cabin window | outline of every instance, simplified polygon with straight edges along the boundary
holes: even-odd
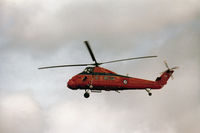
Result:
[[[95,79],[98,80],[100,78],[97,76],[95,76]]]
[[[105,75],[104,80],[108,80],[108,77],[106,76]]]
[[[104,76],[104,80],[115,80],[115,77],[112,77]]]
[[[115,80],[115,77],[111,77],[108,79],[112,80]]]

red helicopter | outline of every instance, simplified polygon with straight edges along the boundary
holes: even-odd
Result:
[[[122,75],[120,75],[107,69],[98,66],[105,64],[123,61],[139,59],[148,58],[153,58],[158,56],[147,56],[131,58],[116,60],[105,62],[100,62],[102,63],[97,62],[97,61],[94,55],[88,42],[89,41],[84,41],[85,44],[91,56],[94,63],[89,64],[85,64],[65,65],[53,66],[43,67],[37,68],[40,69],[44,69],[62,67],[86,66],[87,66],[84,70],[84,71],[74,76],[68,81],[67,86],[69,88],[73,90],[82,89],[80,90],[85,90],[84,96],[85,98],[89,98],[90,94],[90,92],[96,92],[100,93],[102,90],[109,91],[114,91],[118,92],[122,90],[146,90],[150,96],[152,95],[151,90],[152,89],[160,89],[166,84],[168,80],[171,76],[173,78],[172,73],[173,75],[174,69],[175,69],[179,68],[177,66],[170,69],[166,61],[164,62],[166,67],[167,67],[167,70],[163,72],[162,73],[160,77],[157,77],[155,81],[146,80]]]

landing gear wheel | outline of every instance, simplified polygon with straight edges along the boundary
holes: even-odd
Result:
[[[89,98],[90,94],[87,92],[85,92],[84,95],[85,98]]]
[[[148,93],[149,96],[152,96],[151,89],[152,88],[148,88],[146,89],[145,89]]]

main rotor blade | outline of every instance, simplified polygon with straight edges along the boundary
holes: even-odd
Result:
[[[94,55],[88,41],[84,41],[85,44],[91,56],[93,61],[94,61],[96,66],[98,66],[98,64]]]
[[[140,59],[149,58],[153,58],[158,56],[144,56],[142,57],[137,57],[124,59],[116,60],[105,62],[99,63],[99,65],[104,64],[118,62],[130,60]]]
[[[53,66],[41,67],[37,69],[45,69],[54,68],[65,67],[69,67],[82,66],[94,65],[96,64],[76,64],[72,65],[61,65]]]

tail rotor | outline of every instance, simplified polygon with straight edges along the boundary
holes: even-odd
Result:
[[[170,68],[166,60],[165,59],[164,63],[167,69],[166,71],[162,72],[162,74],[165,72],[173,72],[175,69],[179,69],[179,67],[177,66]],[[171,75],[172,80],[175,78],[173,77],[175,76]]]

